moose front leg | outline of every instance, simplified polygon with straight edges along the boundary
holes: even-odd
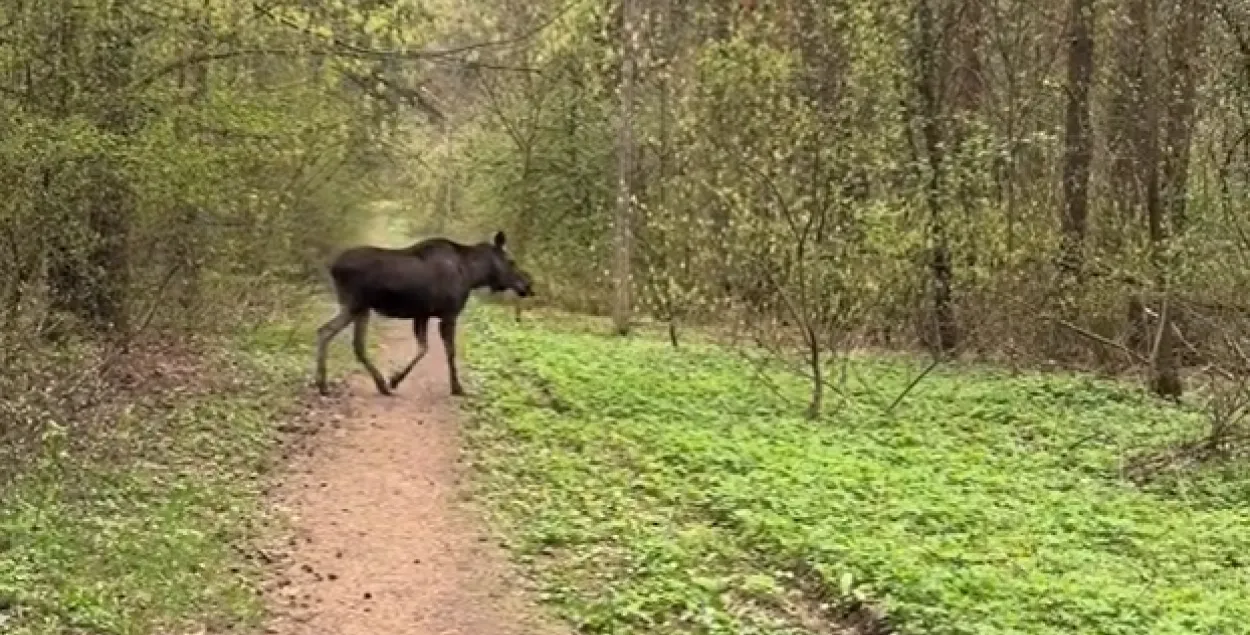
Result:
[[[455,359],[455,338],[456,320],[453,318],[449,319],[440,319],[439,330],[441,338],[443,342],[448,365],[451,393],[453,396],[462,396],[465,394],[458,377]]]

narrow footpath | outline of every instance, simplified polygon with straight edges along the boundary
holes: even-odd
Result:
[[[562,633],[529,598],[499,547],[490,540],[467,502],[460,484],[460,432],[456,407],[450,396],[443,348],[437,336],[430,338],[431,350],[393,397],[380,396],[357,364],[347,386],[336,387],[344,402],[324,407],[339,409],[333,420],[309,439],[307,449],[287,467],[285,482],[271,496],[275,508],[289,518],[296,530],[265,591],[273,617],[265,632],[283,635],[554,635]],[[369,337],[382,339],[376,364],[387,374],[416,351],[409,323],[374,319]],[[350,328],[332,345],[349,346]]]

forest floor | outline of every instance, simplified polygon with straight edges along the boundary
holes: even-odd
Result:
[[[657,324],[620,339],[604,320],[532,307],[520,321],[506,308],[475,300],[461,322],[457,353],[468,397],[451,397],[439,338],[395,397],[380,396],[349,352],[348,332],[330,350],[335,397],[319,398],[308,383],[313,331],[328,307],[289,310],[248,332],[179,350],[167,346],[112,372],[130,377],[115,401],[127,407],[94,429],[88,451],[52,437],[49,455],[0,492],[0,632],[14,635],[263,632],[283,635],[604,633],[807,634],[876,632],[886,625],[901,633],[1250,633],[1248,468],[1241,463],[1168,474],[1141,486],[1124,479],[1124,458],[1201,434],[1207,422],[1201,409],[1161,404],[1138,388],[1072,373],[1020,373],[980,366],[941,367],[913,386],[928,362],[911,356],[852,355],[827,370],[841,379],[839,398],[818,422],[803,417],[808,383],[780,365],[687,333],[677,350]],[[416,347],[408,322],[377,320],[370,339],[375,361],[387,371],[410,358]],[[373,244],[404,242],[411,231],[379,221],[364,239]]]

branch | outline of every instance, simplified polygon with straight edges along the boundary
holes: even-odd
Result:
[[[781,211],[787,223],[797,239],[801,239],[801,233],[792,215],[785,197],[781,192],[769,175],[753,165],[749,161],[744,163],[749,170],[754,171],[768,189],[770,194],[775,198],[780,206]]]
[[[144,89],[163,77],[183,69],[205,63],[243,57],[314,57],[331,55],[331,53],[294,49],[245,48],[240,48],[221,51],[201,52],[192,54],[165,64],[147,75],[132,82],[129,90],[136,91]]]
[[[412,51],[372,49],[351,44],[333,36],[325,37],[275,14],[269,9],[258,4],[252,5],[256,11],[283,25],[332,44],[334,48],[329,50],[323,49],[271,48],[253,47],[195,53],[170,62],[131,84],[131,91],[146,88],[157,80],[181,69],[204,63],[243,57],[345,57],[359,59],[395,59],[437,61],[480,49],[512,45],[533,37],[547,28],[571,9],[579,0],[571,0],[539,25],[516,36],[444,49],[432,49]],[[500,70],[527,70],[499,66]],[[492,67],[487,64],[475,63],[479,66]]]
[[[790,407],[794,406],[793,401],[786,397],[779,386],[765,373],[764,362],[756,359],[741,348],[735,348],[735,350],[741,358],[750,363],[758,379],[779,399]],[[781,356],[769,349],[757,335],[753,338],[758,346],[772,355],[774,360]]]
[[[382,75],[379,71],[375,69],[366,75],[345,70],[341,71],[344,76],[370,95],[378,99],[393,103],[392,99],[378,91],[371,82],[378,82],[395,93],[410,105],[425,113],[434,123],[443,123],[447,119],[442,111],[421,94],[421,87],[413,88],[402,86]]]
[[[490,62],[472,61],[458,61],[450,62],[446,60],[439,59],[429,60],[437,64],[449,64],[453,63],[473,71],[488,70],[506,71],[510,72],[541,75],[545,73],[544,69],[533,67],[503,64]]]
[[[528,146],[525,139],[516,126],[507,116],[499,98],[484,75],[479,72],[477,74],[482,91],[486,94],[490,108],[501,123],[520,151],[527,152]]]
[[[1051,322],[1069,330],[1081,336],[1109,347],[1117,349],[1125,353],[1139,363],[1148,367],[1151,366],[1150,360],[1142,356],[1124,345],[1065,321],[1055,318],[1046,318]]]
[[[1238,23],[1237,17],[1233,15],[1231,9],[1226,2],[1219,2],[1216,7],[1216,11],[1224,21],[1230,32],[1233,36],[1242,54],[1246,59],[1248,64],[1250,64],[1250,39],[1245,32],[1242,25]]]
[[[418,60],[429,60],[457,56],[480,49],[505,47],[519,43],[537,35],[553,24],[582,0],[570,0],[537,25],[514,36],[440,49],[429,49],[413,51],[397,50],[380,50],[359,46],[345,41],[335,36],[325,36],[314,32],[309,28],[301,26],[286,18],[276,15],[269,9],[257,3],[253,4],[254,9],[259,13],[287,27],[329,42],[352,55],[379,58]]]
[[[886,409],[885,414],[890,414],[913,389],[931,372],[941,363],[941,356],[934,356],[930,364],[906,386],[904,390],[900,393]]]

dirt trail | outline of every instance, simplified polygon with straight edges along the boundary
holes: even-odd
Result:
[[[359,365],[350,380],[347,395],[336,425],[325,427],[310,440],[311,454],[296,461],[274,502],[291,516],[296,534],[267,593],[274,616],[266,632],[289,635],[515,635],[559,633],[524,594],[499,547],[490,541],[465,501],[459,482],[459,426],[448,384],[444,353],[438,337],[430,337],[431,350],[394,397],[379,396]],[[370,337],[382,339],[377,364],[387,372],[416,351],[408,323],[374,319]],[[334,345],[346,346],[343,336]]]

